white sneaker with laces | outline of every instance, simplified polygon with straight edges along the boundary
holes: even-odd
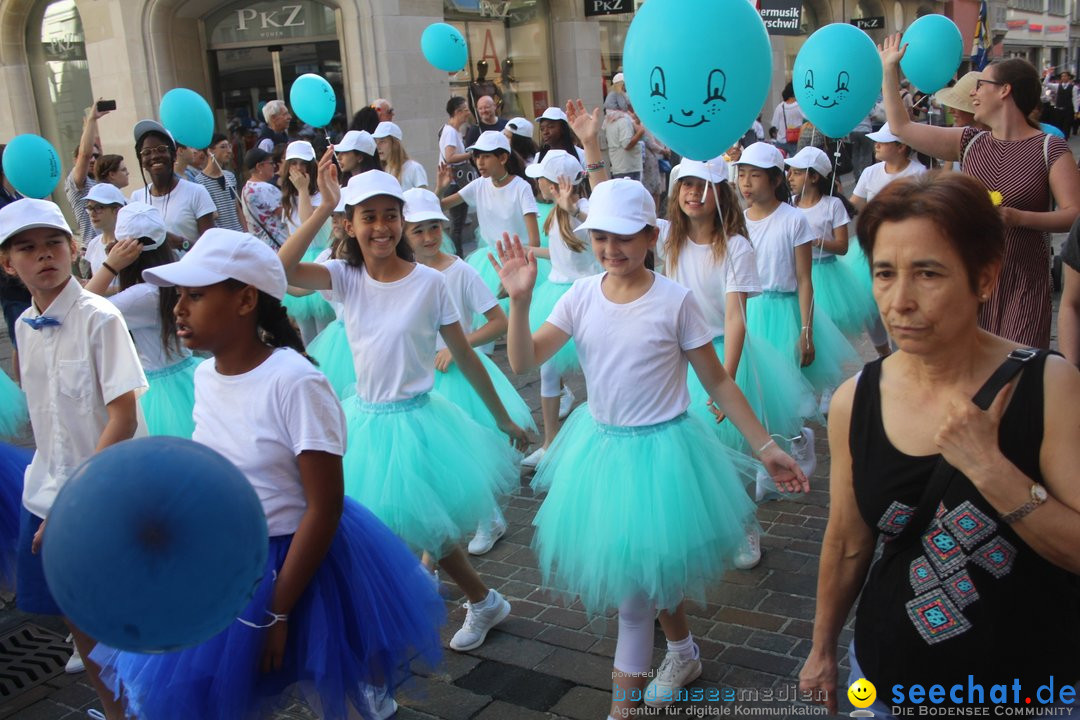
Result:
[[[494,545],[507,531],[507,525],[500,511],[496,511],[494,517],[479,524],[475,535],[468,545],[468,552],[472,555],[483,555],[490,551]]]
[[[678,690],[697,679],[702,674],[702,665],[700,659],[693,658],[685,659],[678,653],[668,652],[665,656],[655,676],[646,689],[644,697],[645,704],[650,707],[665,707],[674,703],[677,698]]]
[[[803,427],[800,436],[791,442],[790,455],[796,460],[806,476],[809,479],[816,469],[817,461],[815,447],[815,435],[813,430],[808,427]]]
[[[819,410],[822,415],[827,416],[831,405],[831,399],[833,395],[833,389],[825,389],[822,393],[819,403]]]
[[[748,570],[753,568],[761,561],[760,530],[756,527],[746,529],[745,538],[734,559],[734,567],[741,570]]]
[[[467,615],[462,627],[454,636],[450,642],[451,649],[461,652],[475,649],[483,644],[489,631],[507,617],[511,612],[511,604],[495,590],[491,590],[487,601],[493,600],[486,607],[476,608],[473,603],[466,602],[463,606],[467,609]]]
[[[386,720],[396,714],[398,706],[393,697],[389,696],[385,687],[377,687],[367,686],[365,689],[365,697],[374,717],[378,720]]]
[[[79,653],[78,649],[74,647],[73,636],[69,634],[65,642],[71,643],[73,648],[72,654],[65,666],[65,673],[70,674],[77,674],[83,672],[85,668],[84,662]]]
[[[573,392],[569,387],[564,385],[560,394],[559,417],[560,420],[565,419],[571,412],[575,400],[575,396]]]
[[[541,446],[524,458],[521,462],[521,466],[528,468],[536,468],[546,452],[546,448]]]

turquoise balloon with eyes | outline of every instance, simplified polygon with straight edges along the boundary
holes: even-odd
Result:
[[[882,64],[876,46],[866,33],[850,24],[834,23],[821,28],[807,39],[796,58],[792,80],[794,91],[801,110],[818,131],[831,138],[838,138],[846,135],[866,117],[876,102],[882,82]]]
[[[768,34],[754,6],[746,0],[648,0],[637,13],[627,33],[623,56],[625,83],[635,111],[646,128],[682,156],[705,162],[723,153],[748,130],[763,107],[771,82],[772,60]]]

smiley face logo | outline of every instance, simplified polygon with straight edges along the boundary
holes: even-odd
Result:
[[[807,69],[804,84],[804,91],[807,96],[813,98],[813,105],[823,109],[828,109],[838,106],[847,96],[850,83],[850,74],[845,70],[841,70],[837,75],[835,91],[824,87],[820,93],[815,91],[814,82],[814,74],[812,69]]]
[[[848,688],[848,698],[852,705],[857,708],[864,709],[870,706],[876,700],[876,688],[870,681],[864,678],[860,678]]]
[[[792,78],[793,91],[804,114],[820,133],[833,138],[843,137],[855,127],[869,112],[876,101],[881,85],[881,60],[874,43],[864,31],[844,23],[834,23],[821,28],[807,39],[796,58]]]
[[[668,106],[666,75],[662,67],[656,65],[650,75],[650,98],[653,104],[653,111],[661,116],[666,112],[667,116],[667,123],[686,128],[695,128],[710,121],[708,115],[716,116],[722,108],[715,103],[726,103],[727,99],[724,94],[727,84],[726,75],[723,70],[714,68],[709,71],[705,97],[700,110],[691,105],[689,109],[681,107],[671,111]]]

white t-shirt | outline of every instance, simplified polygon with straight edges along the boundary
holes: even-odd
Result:
[[[156,207],[160,210],[168,231],[193,242],[199,238],[198,219],[207,215],[213,215],[216,211],[216,206],[206,187],[179,177],[177,186],[167,195],[158,197],[151,195],[148,187],[141,188],[133,192],[130,200],[146,203]]]
[[[625,115],[607,123],[604,128],[608,144],[609,155],[611,163],[610,170],[613,175],[619,175],[643,171],[643,159],[639,142],[634,144],[630,149],[625,148],[635,133],[634,124],[630,117]]]
[[[418,263],[407,277],[390,283],[379,282],[371,278],[365,267],[357,268],[339,259],[324,263],[331,275],[332,299],[345,305],[344,321],[357,375],[357,395],[364,401],[378,403],[405,400],[430,391],[434,383],[434,357],[436,353],[436,338],[441,327],[458,322],[459,318],[442,273]]]
[[[345,418],[340,404],[324,375],[306,359],[290,348],[278,348],[259,366],[241,375],[224,375],[218,372],[214,359],[201,363],[195,372],[194,440],[214,449],[236,465],[255,489],[265,512],[270,537],[289,535],[296,531],[307,506],[300,478],[298,456],[306,450],[344,456],[346,436]]]
[[[675,269],[670,266],[670,259],[665,258],[665,268],[670,278],[691,291],[700,305],[713,338],[725,335],[725,312],[728,293],[745,292],[751,297],[760,293],[761,285],[758,276],[754,250],[747,239],[741,235],[733,235],[728,238],[725,256],[717,263],[711,246],[698,244],[688,239],[683,242]]]
[[[864,198],[868,203],[891,182],[904,177],[920,175],[927,172],[927,168],[916,160],[911,159],[906,167],[898,173],[892,174],[885,172],[885,162],[877,163],[867,168],[861,173],[853,193],[857,197]]]
[[[762,291],[787,292],[797,292],[797,280],[794,247],[814,241],[815,236],[803,215],[798,209],[786,203],[781,204],[765,219],[754,221],[747,216],[746,221],[751,242],[755,252]]]
[[[816,204],[810,207],[798,207],[806,219],[814,236],[813,258],[817,259],[827,257],[833,257],[834,253],[821,249],[821,240],[832,240],[834,230],[847,225],[851,220],[843,203],[838,197],[824,196]]]
[[[447,164],[445,160],[446,154],[445,149],[450,146],[453,150],[453,154],[461,154],[465,153],[465,146],[461,135],[459,131],[450,125],[444,125],[439,138],[439,153],[438,164],[441,166]]]
[[[789,104],[781,101],[775,108],[772,118],[772,127],[778,128],[777,137],[779,142],[786,143],[786,128],[800,128],[804,122],[804,116],[797,102]]]
[[[91,268],[92,274],[97,274],[101,269],[103,264],[107,258],[107,251],[103,242],[104,234],[98,234],[91,238],[85,245],[84,256]]]
[[[526,214],[538,215],[538,207],[531,188],[528,183],[517,176],[512,176],[511,182],[502,187],[495,187],[491,178],[477,178],[459,191],[462,199],[471,207],[475,207],[480,235],[490,247],[494,247],[496,242],[501,239],[504,232],[518,236],[523,245],[528,245],[529,237],[524,218]]]
[[[472,266],[455,256],[454,262],[442,272],[452,302],[458,313],[463,331],[467,335],[473,332],[473,314],[482,315],[497,305],[496,298],[484,283],[479,273]],[[436,339],[436,349],[440,350],[447,347],[440,334]]]
[[[297,197],[293,197],[293,201],[292,212],[285,219],[286,229],[289,235],[294,234],[302,223],[299,214],[299,202]],[[311,197],[311,205],[313,210],[321,205],[321,193],[315,192]]]
[[[402,168],[400,181],[403,192],[417,187],[426,188],[428,184],[428,180],[426,172],[423,166],[416,161],[410,159],[406,161]]]
[[[550,231],[548,235],[548,247],[550,254],[551,269],[547,281],[557,283],[571,283],[581,278],[597,274],[603,271],[593,252],[588,234],[579,237],[586,247],[580,252],[575,252],[568,247],[559,229],[558,221],[553,217]],[[579,212],[588,215],[589,204],[587,199],[581,198],[578,204]],[[575,217],[570,217],[570,227],[576,229],[582,222]],[[556,207],[552,212],[553,216],[558,211]]]
[[[547,321],[574,338],[586,381],[590,411],[598,423],[621,426],[645,426],[667,421],[685,412],[689,404],[686,351],[709,344],[712,337],[699,306],[689,291],[673,281],[653,272],[654,283],[643,296],[630,303],[616,304],[606,298],[601,287],[607,273],[578,280],[557,302]]]
[[[161,335],[161,320],[159,310],[159,288],[148,283],[139,283],[108,297],[108,298],[122,313],[139,355],[144,371],[155,371],[184,360],[192,353],[180,343],[179,347],[172,345],[168,353],[163,346]]]

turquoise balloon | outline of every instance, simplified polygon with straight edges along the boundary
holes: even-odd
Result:
[[[767,32],[753,4],[744,0],[648,0],[637,13],[627,33],[623,56],[625,82],[633,107],[646,128],[682,156],[704,162],[723,153],[750,128],[766,100],[772,73],[772,56]]]
[[[42,137],[32,134],[24,134],[14,137],[4,150],[2,164],[4,176],[19,193],[27,197],[39,199],[47,198],[56,187],[60,180],[62,171],[59,155],[53,146]]]
[[[794,65],[792,82],[796,98],[803,113],[820,132],[831,138],[838,138],[846,135],[865,118],[875,104],[882,82],[882,64],[876,46],[866,33],[850,24],[834,23],[821,28],[809,37],[798,54]]]
[[[159,106],[159,114],[163,125],[178,143],[192,148],[203,149],[209,147],[214,130],[214,120],[213,113],[209,105],[201,95],[189,89],[183,88],[176,88],[164,94]]]
[[[1042,122],[1039,123],[1040,128],[1044,133],[1056,136],[1066,140],[1065,135],[1063,131],[1056,127],[1052,125]]]
[[[925,93],[932,93],[944,87],[954,76],[963,58],[963,41],[960,31],[952,20],[940,14],[929,14],[918,19],[905,31],[901,40],[901,46],[908,45],[906,53],[900,63],[901,70],[914,86]]]
[[[467,43],[459,30],[453,26],[446,23],[433,23],[424,30],[421,39],[421,50],[426,60],[435,67],[446,72],[454,73],[463,69],[468,61]]]
[[[323,128],[330,124],[336,110],[337,102],[335,91],[328,81],[316,74],[308,73],[300,76],[295,80],[290,90],[289,98],[292,111],[304,122],[316,128]]]

